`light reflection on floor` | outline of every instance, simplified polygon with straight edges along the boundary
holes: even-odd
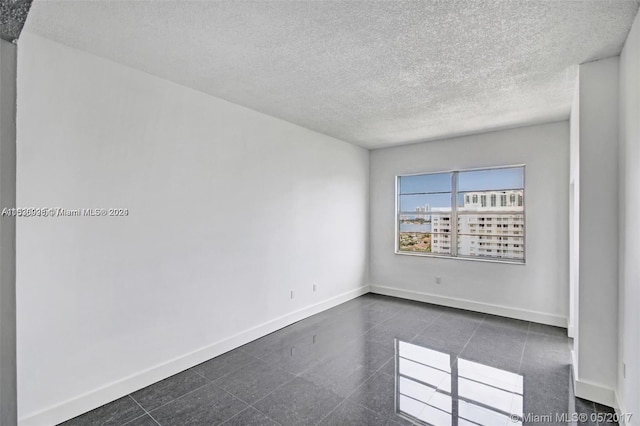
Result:
[[[396,340],[396,412],[406,419],[419,424],[442,426],[463,425],[523,425],[523,376],[468,360],[406,342]]]

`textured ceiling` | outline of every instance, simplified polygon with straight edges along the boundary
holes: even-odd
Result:
[[[578,63],[619,54],[638,7],[638,0],[555,1],[547,0],[458,1],[448,0],[412,1],[164,1],[35,0],[24,30],[37,34],[364,147],[373,148],[568,118]]]
[[[27,17],[32,0],[0,0],[0,38],[1,38],[7,41],[13,41],[18,39]]]

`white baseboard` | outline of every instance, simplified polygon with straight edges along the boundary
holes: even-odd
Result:
[[[617,407],[616,394],[614,390],[606,387],[577,378],[574,383],[575,385],[575,396],[591,401],[592,401],[611,407]]]
[[[456,308],[502,316],[555,326],[567,328],[567,318],[562,316],[555,315],[534,311],[520,309],[455,298],[436,295],[432,294],[376,285],[371,284],[371,292],[373,293],[430,303]]]
[[[576,397],[578,397],[612,407],[620,414],[620,408],[622,406],[618,397],[618,393],[614,390],[588,381],[582,380],[579,377],[578,364],[575,350],[571,350],[571,355],[573,378],[574,393]]]
[[[54,425],[96,408],[107,403],[208,360],[303,319],[365,294],[369,292],[369,286],[363,286],[357,289],[352,290],[318,303],[298,310],[274,319],[182,356],[108,384],[104,386],[35,413],[29,414],[19,419],[19,426],[31,426]]]
[[[617,414],[620,415],[624,415],[624,413],[628,413],[625,408],[625,406],[624,402],[621,398],[619,393],[616,391],[614,392],[615,400],[615,404],[614,408]]]

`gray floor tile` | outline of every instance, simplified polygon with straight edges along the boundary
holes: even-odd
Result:
[[[244,366],[256,360],[256,358],[238,349],[235,349],[203,363],[193,368],[194,371],[210,380],[215,380]]]
[[[615,412],[614,408],[604,405],[598,403],[594,403],[595,411],[596,414],[589,419],[593,421],[597,421],[599,425],[618,425],[617,419],[615,415]]]
[[[474,356],[477,360],[483,357],[492,358],[513,358],[519,362],[521,360],[525,343],[527,336],[526,331],[512,328],[503,328],[499,326],[488,325],[484,321],[474,334],[462,353],[461,357],[470,356]]]
[[[430,324],[436,320],[442,315],[442,311],[440,310],[430,308],[429,305],[421,306],[408,306],[403,308],[399,311],[397,315],[392,318],[391,321],[415,320],[422,321],[423,323]]]
[[[310,425],[317,424],[343,400],[340,396],[305,379],[298,377],[269,395],[255,404],[255,407],[282,425]]]
[[[379,371],[392,376],[395,375],[396,363],[395,357],[393,357],[388,361],[387,361]]]
[[[383,344],[388,346],[393,344],[394,339],[406,341],[411,341],[417,335],[428,327],[430,323],[422,320],[413,316],[398,316],[379,324],[368,331],[364,335],[366,339],[374,342]]]
[[[340,340],[332,339],[331,334],[321,334],[305,336],[296,341],[288,342],[284,342],[271,350],[265,351],[258,356],[262,360],[295,375],[301,374],[323,359],[341,350],[344,345],[355,338],[344,340]]]
[[[551,326],[532,322],[530,323],[529,332],[531,333],[535,333],[566,338],[568,337],[566,328]]]
[[[371,378],[357,389],[348,399],[353,402],[374,411],[386,419],[403,424],[412,424],[397,415],[395,411],[395,378],[382,372],[378,372]]]
[[[614,413],[615,411],[616,410],[612,407],[601,404],[596,402],[595,404],[594,402],[595,409],[597,412],[606,413]]]
[[[290,381],[295,377],[289,373],[260,360],[258,360],[245,366],[235,373],[223,377],[215,381],[215,384],[248,404],[252,404],[286,383]]]
[[[571,357],[570,350],[567,338],[545,335],[541,334],[529,333],[527,338],[523,356],[523,365],[555,367],[559,365],[570,365],[571,361]]]
[[[569,399],[568,393],[560,395],[542,392],[536,389],[525,390],[524,401],[524,414],[544,416],[542,415],[551,415],[551,421],[539,421],[525,422],[525,424],[559,424],[557,420],[556,414],[560,415],[565,414],[570,414]]]
[[[208,383],[207,379],[199,375],[192,370],[187,370],[175,375],[135,392],[131,395],[145,410],[150,411]]]
[[[459,355],[480,325],[480,321],[469,320],[464,318],[460,319],[441,317],[424,330],[412,340],[412,343],[418,344],[431,349],[455,355]]]
[[[333,324],[330,329],[322,330],[316,335],[316,345],[320,340],[320,343],[326,342],[328,348],[339,348],[344,347],[350,344],[355,340],[358,339],[375,326],[374,324],[366,322],[359,318],[352,318],[348,319],[344,319],[339,323]]]
[[[248,407],[245,403],[227,393],[213,384],[208,384],[149,413],[163,426],[213,426],[224,422]]]
[[[253,408],[249,407],[225,422],[223,424],[227,426],[277,426],[278,424],[264,414]]]
[[[487,325],[491,325],[503,328],[511,329],[515,329],[526,332],[529,328],[529,322],[527,321],[499,316],[487,314],[485,317],[484,321]]]
[[[466,310],[462,309],[450,308],[446,308],[442,313],[441,317],[443,321],[454,320],[461,320],[477,322],[483,322],[487,316],[487,314],[483,313]]]
[[[132,420],[145,414],[144,410],[128,396],[126,396],[95,409],[89,412],[65,422],[61,425],[68,426],[82,426],[105,425],[120,425]]]
[[[301,375],[312,382],[332,391],[341,396],[345,397],[349,395],[388,361],[394,357],[394,351],[389,347],[362,339],[362,340],[323,360]]]
[[[374,425],[378,426],[394,426],[398,424],[387,418],[371,410],[347,400],[346,400],[319,424],[321,425],[332,426],[370,426]]]
[[[362,316],[365,321],[370,323],[377,324],[387,320],[397,315],[399,311],[397,307],[385,302],[375,301],[375,302],[367,306],[362,309]]]
[[[580,421],[577,422],[578,425],[583,426],[598,426],[597,418],[592,417],[596,412],[595,407],[593,402],[589,401],[579,398],[575,398],[575,411],[578,416]]]
[[[561,397],[568,395],[569,390],[572,385],[570,369],[570,365],[558,365],[551,367],[546,366],[542,367],[538,365],[535,366],[530,365],[526,366],[522,366],[520,373],[524,378],[525,393],[536,391],[547,394],[557,395]]]
[[[125,424],[122,425],[124,426],[158,426],[158,423],[147,414],[145,414],[145,415]]]
[[[244,352],[259,358],[265,353],[273,352],[281,348],[281,347],[290,346],[300,339],[309,335],[313,335],[316,328],[314,326],[313,331],[305,330],[291,330],[287,328],[279,330],[275,332],[242,346],[240,349]]]

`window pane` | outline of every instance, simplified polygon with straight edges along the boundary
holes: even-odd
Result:
[[[462,235],[458,234],[458,255],[464,256],[505,259],[514,260],[524,260],[524,243],[522,237],[512,237],[492,236]]]
[[[451,192],[451,173],[439,173],[437,174],[429,174],[409,176],[404,176],[400,177],[400,194],[438,192]]]
[[[476,214],[460,214],[458,217],[458,234],[469,235],[494,235],[496,236],[509,235],[522,236],[524,229],[524,214],[520,213],[509,214],[489,213],[480,213]]]
[[[407,232],[399,231],[399,250],[403,252],[416,252],[423,253],[446,254],[451,254],[451,238],[450,234],[437,234],[417,232]]]
[[[497,258],[515,260],[524,260],[524,214],[496,214],[484,213],[482,214],[459,214],[458,219],[458,229],[457,248],[459,256],[473,256],[489,258]]]
[[[506,168],[458,172],[458,192],[515,189],[524,188],[524,167],[517,167],[513,168]]]
[[[442,194],[412,195],[400,195],[400,211],[410,213],[414,212],[418,213],[430,211],[451,211],[451,194],[447,193]]]

